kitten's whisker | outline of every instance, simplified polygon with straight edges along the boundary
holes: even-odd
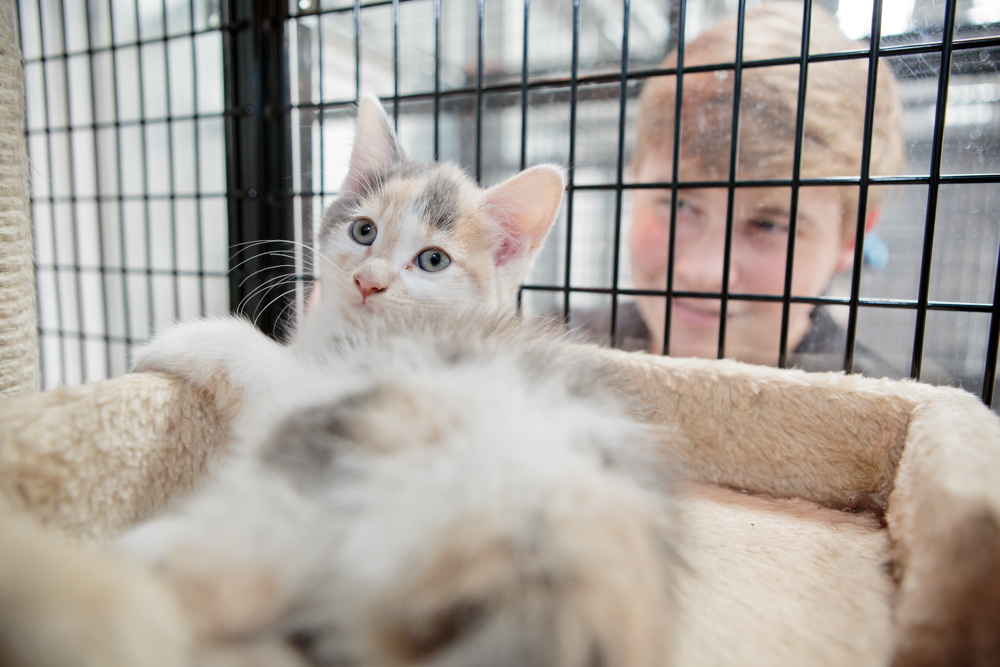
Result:
[[[288,251],[266,251],[268,252],[257,253],[233,266],[227,272],[227,274],[231,273],[244,264],[258,258],[270,256],[274,256],[292,259],[295,257],[290,257],[284,253]],[[273,267],[265,267],[269,269]]]
[[[262,291],[267,291],[274,287],[293,282],[295,282],[294,278],[290,276],[278,276],[280,277],[273,278],[257,286],[243,298],[244,301],[251,298]]]
[[[276,239],[272,240],[262,240],[245,242],[229,245],[231,251],[233,251],[228,259],[231,261],[242,253],[251,248],[258,246],[277,243],[290,245],[294,246],[297,242],[293,241]]]
[[[239,284],[241,286],[243,285],[254,276],[258,275],[258,274],[282,268],[290,268],[294,269],[296,267],[292,264],[283,264],[270,267],[266,267],[253,272],[247,275]]]
[[[335,262],[323,254],[319,249],[298,241],[286,240],[263,240],[261,241],[244,242],[230,247],[243,246],[240,250],[230,255],[230,262],[247,248],[270,243],[282,243],[309,250],[312,255],[325,260],[335,267]],[[301,260],[305,269],[315,270],[316,266],[313,258],[307,258],[304,253],[300,256],[290,255],[281,253],[289,253],[291,249],[279,249],[257,253],[241,261],[229,269],[229,273],[243,264],[256,258],[270,255],[277,256],[283,256],[290,259]]]
[[[294,294],[294,289],[292,290],[288,290],[283,293],[270,301],[258,311],[258,313],[253,320],[254,327],[257,325],[257,321],[262,314],[274,303],[281,299],[286,297],[291,294]]]
[[[271,279],[272,284],[268,284],[264,283],[258,286],[244,297],[238,306],[238,308],[242,308],[246,303],[256,295],[260,293],[266,293],[275,288],[295,281],[294,277],[288,276],[279,276],[280,280],[277,282],[272,282],[276,279]]]
[[[244,296],[240,303],[241,306],[254,296],[263,290],[268,290],[279,285],[294,281],[295,279],[294,275],[285,274],[281,274],[265,281],[258,285],[252,290]]]
[[[230,261],[242,252],[249,248],[256,246],[277,243],[284,244],[294,247],[300,247],[307,250],[314,251],[313,247],[305,243],[293,240],[276,239],[270,240],[263,240],[244,242],[231,245],[229,249],[238,248],[230,257]]]
[[[272,328],[272,334],[275,338],[278,336],[276,329],[279,324],[283,324],[283,326],[287,327],[291,326],[291,316],[284,320],[281,319],[283,314],[290,308],[294,307],[296,304],[296,299],[292,298],[289,302],[278,314],[275,320],[275,322]],[[299,314],[297,311],[294,315],[297,324]]]

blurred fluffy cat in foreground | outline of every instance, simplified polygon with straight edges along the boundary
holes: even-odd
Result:
[[[302,658],[312,664],[400,664],[561,666],[665,664],[672,617],[674,521],[663,454],[644,427],[637,424],[596,374],[580,372],[559,336],[536,331],[515,319],[479,311],[456,322],[415,312],[399,312],[395,323],[359,327],[358,335],[307,359],[289,352],[282,387],[242,421],[236,454],[200,496],[174,516],[152,522],[126,536],[120,547],[163,568],[199,629],[205,645],[230,659],[242,650],[248,660],[264,649],[244,642],[250,636],[292,661]]]

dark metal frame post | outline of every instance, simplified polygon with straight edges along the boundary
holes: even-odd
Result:
[[[232,310],[242,310],[267,334],[277,337],[283,333],[281,315],[287,309],[281,302],[285,297],[283,276],[294,281],[294,266],[287,263],[282,253],[260,252],[260,242],[295,239],[291,191],[291,134],[286,67],[285,21],[287,17],[287,3],[280,0],[229,0],[225,5],[224,23],[231,29],[224,33],[224,52],[227,153],[227,191],[229,214],[230,244],[235,250],[230,260],[230,301]]]

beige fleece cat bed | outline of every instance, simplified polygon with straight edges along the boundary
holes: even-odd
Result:
[[[889,664],[896,650],[896,664],[993,664],[1000,647],[1000,422],[973,397],[959,390],[833,374],[809,374],[726,362],[661,358],[580,347],[580,357],[603,366],[609,380],[638,398],[637,414],[653,423],[678,426],[690,445],[677,453],[689,478],[713,484],[691,484],[685,497],[686,535],[679,550],[690,569],[680,582],[676,664]],[[7,664],[183,664],[188,635],[175,604],[151,577],[59,542],[58,531],[77,543],[98,546],[191,490],[223,446],[228,412],[174,379],[141,373],[87,386],[8,398],[0,403],[0,488],[7,503],[57,530],[43,535],[9,512],[4,521],[20,531],[4,530],[0,572],[0,641]],[[821,506],[886,508],[884,528],[874,514],[850,514]],[[732,486],[802,500],[785,500],[733,491]],[[147,646],[122,639],[123,627],[131,635],[151,638]],[[56,608],[67,617],[59,627],[49,622]],[[89,655],[94,662],[67,662],[67,656]]]
[[[570,351],[634,401],[634,416],[660,429],[688,481],[682,490],[684,533],[677,550],[686,566],[678,582],[673,664],[859,665],[998,664],[1000,649],[1000,423],[975,397],[958,390],[832,374],[808,374],[720,361],[660,358],[581,346]],[[84,386],[33,394],[37,377],[24,142],[20,121],[23,91],[10,10],[0,15],[0,158],[4,215],[0,269],[0,375],[5,398],[0,401],[0,665],[176,666],[191,664],[193,650],[202,665],[301,665],[284,644],[271,644],[250,634],[227,646],[204,647],[173,592],[154,574],[119,560],[103,550],[117,535],[186,497],[204,478],[212,462],[224,453],[237,406],[164,374],[137,374]],[[235,599],[233,609],[244,609],[246,600]]]

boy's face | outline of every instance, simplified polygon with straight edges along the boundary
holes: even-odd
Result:
[[[729,294],[783,295],[790,210],[790,187],[737,189],[735,194],[729,280]],[[677,291],[721,293],[726,233],[727,189],[716,189],[679,189],[678,196],[673,289]],[[844,204],[837,188],[807,187],[800,188],[792,290],[794,296],[821,296],[833,275],[851,265],[853,258],[853,237],[845,238],[842,229]],[[638,289],[665,290],[671,207],[671,190],[636,190],[630,244],[634,282]],[[773,366],[778,360],[782,314],[781,302],[729,300],[727,316],[726,357]],[[670,349],[673,356],[717,357],[721,303],[718,298],[673,298]],[[638,305],[652,335],[651,352],[662,352],[665,300],[661,297],[640,297]],[[671,157],[662,153],[647,156],[635,169],[636,182],[668,182],[671,178]],[[792,351],[809,331],[811,306],[806,304],[791,305],[787,348]],[[682,163],[681,170],[689,179],[702,171],[695,163]]]

